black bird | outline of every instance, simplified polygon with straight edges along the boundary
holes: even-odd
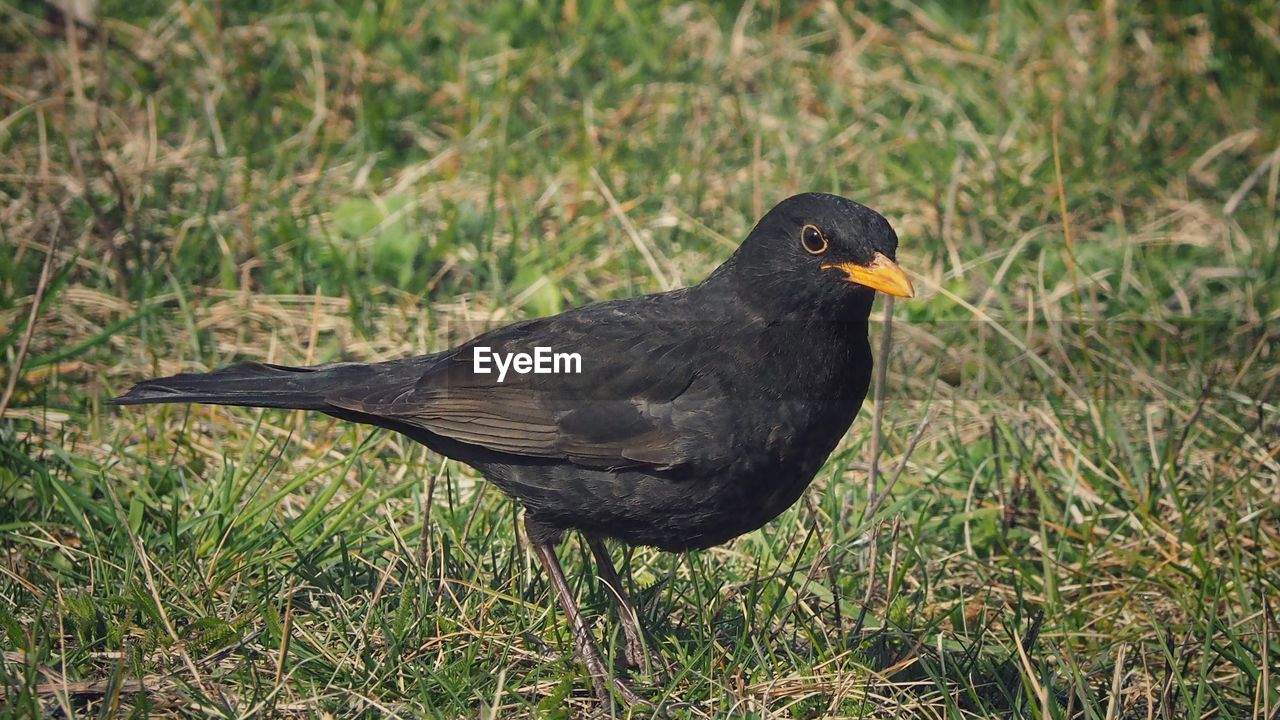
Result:
[[[192,403],[312,410],[397,431],[475,469],[524,506],[527,535],[572,626],[577,650],[602,701],[613,687],[627,703],[642,702],[626,684],[612,678],[570,592],[554,550],[566,530],[582,531],[620,610],[627,664],[641,666],[644,650],[638,623],[602,540],[606,538],[671,551],[707,548],[762,526],[795,502],[848,430],[868,390],[872,364],[867,325],[875,291],[910,298],[912,284],[894,261],[898,238],[886,219],[871,209],[839,196],[808,192],[785,200],[765,214],[732,257],[697,285],[663,293],[603,302],[493,330],[445,352],[380,363],[338,363],[305,368],[247,362],[207,374],[185,374],[142,382],[111,404]]]

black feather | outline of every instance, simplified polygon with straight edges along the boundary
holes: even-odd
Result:
[[[361,364],[343,364],[303,368],[261,363],[242,363],[210,373],[188,373],[140,382],[125,394],[107,401],[111,405],[131,405],[173,403],[195,403],[268,408],[318,410],[331,409],[324,399],[336,382],[347,382],[368,373]]]

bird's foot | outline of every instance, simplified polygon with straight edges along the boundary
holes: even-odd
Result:
[[[659,653],[647,650],[640,638],[627,638],[621,652],[615,659],[615,668],[620,671],[631,671],[638,672],[651,677],[659,677],[665,675],[668,668],[664,659]]]
[[[652,703],[636,694],[624,680],[615,677],[613,680],[614,690],[628,707],[651,707]]]
[[[572,628],[576,654],[587,668],[596,695],[605,707],[609,706],[614,693],[628,706],[651,705],[634,692],[627,684],[610,673],[570,590],[552,546],[544,542],[534,542],[533,547],[547,574],[552,587]]]
[[[637,638],[628,637],[625,643],[622,658],[623,663],[627,668],[649,673],[651,662],[647,651],[642,642]]]
[[[577,648],[579,659],[586,665],[596,695],[607,708],[611,698],[611,689],[625,705],[631,707],[652,705],[648,701],[638,695],[627,682],[611,673],[606,669],[604,660],[594,643],[588,645],[579,644]]]

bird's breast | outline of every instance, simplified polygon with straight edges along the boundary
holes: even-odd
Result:
[[[717,526],[718,536],[705,538],[711,545],[760,527],[796,502],[852,425],[869,387],[871,358],[864,325],[850,337],[816,336],[808,346],[793,343],[787,348],[776,344],[754,357],[765,366],[754,377],[774,378],[772,384],[757,387],[750,398],[742,397],[736,407],[734,447],[738,452],[721,472],[703,479],[717,506],[734,511],[723,513],[723,517],[733,519]]]

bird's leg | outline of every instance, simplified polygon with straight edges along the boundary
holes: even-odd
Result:
[[[612,678],[583,618],[566,580],[552,544],[530,532],[531,544],[549,578],[561,606],[571,624],[577,653],[588,669],[596,694],[603,703],[608,703],[610,697],[609,688],[611,684],[627,705],[645,704],[645,702],[620,680]]]
[[[587,542],[594,557],[601,578],[608,588],[615,602],[625,638],[624,662],[628,667],[649,672],[649,663],[637,614],[613,564],[607,548],[601,539],[587,536]]]

